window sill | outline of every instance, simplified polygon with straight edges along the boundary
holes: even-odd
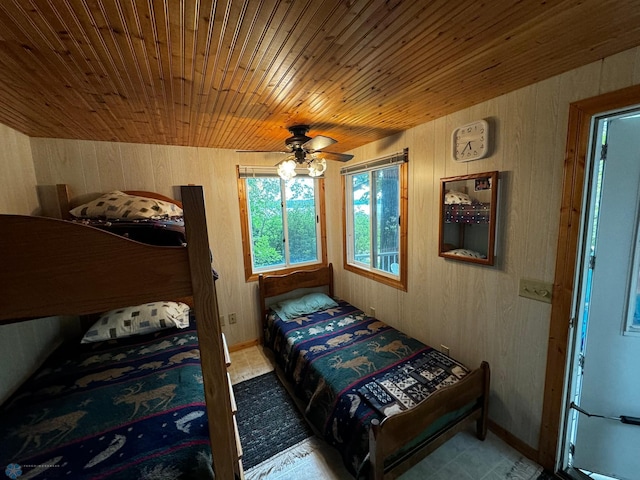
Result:
[[[367,278],[403,291],[407,291],[407,279],[401,275],[400,279],[392,278],[369,270],[363,269],[351,264],[345,262],[343,266],[344,269]]]

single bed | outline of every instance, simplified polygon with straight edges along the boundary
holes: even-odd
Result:
[[[302,406],[307,419],[320,435],[339,450],[348,469],[356,476],[364,475],[374,479],[395,478],[472,422],[476,422],[477,437],[484,440],[486,434],[490,375],[488,363],[484,362],[476,370],[472,370],[432,348],[367,315],[347,302],[333,299],[333,272],[330,266],[311,271],[302,271],[280,276],[259,276],[259,286],[265,345],[273,351],[279,371]],[[328,296],[313,291],[324,287]]]
[[[4,293],[0,298],[0,324],[56,315],[89,315],[151,302],[188,298],[197,317],[185,330],[163,330],[157,333],[67,348],[60,351],[4,405],[0,425],[3,440],[0,450],[4,463],[22,466],[22,478],[179,478],[206,478],[213,475],[224,480],[242,476],[235,430],[211,265],[202,188],[193,186],[181,188],[187,246],[160,246],[143,244],[97,228],[69,221],[13,215],[0,215],[0,248],[4,255],[0,278]]]

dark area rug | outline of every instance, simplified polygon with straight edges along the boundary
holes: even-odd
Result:
[[[233,385],[237,408],[236,419],[242,445],[243,454],[242,461],[244,469],[247,470],[263,461],[311,436],[312,432],[292,400],[274,372],[268,373]]]

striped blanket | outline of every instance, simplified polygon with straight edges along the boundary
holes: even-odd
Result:
[[[296,394],[304,403],[306,417],[328,442],[338,448],[347,467],[353,474],[357,471],[368,451],[368,432],[371,421],[412,407],[438,389],[457,381],[469,372],[464,366],[430,347],[371,317],[344,301],[338,301],[340,306],[283,321],[276,313],[270,314],[265,335],[266,344],[275,352],[276,360],[293,386]]]

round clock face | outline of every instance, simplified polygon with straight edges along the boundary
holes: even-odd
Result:
[[[489,150],[489,126],[487,121],[483,120],[479,120],[455,129],[452,134],[452,156],[455,161],[463,162],[480,159],[486,156]]]

